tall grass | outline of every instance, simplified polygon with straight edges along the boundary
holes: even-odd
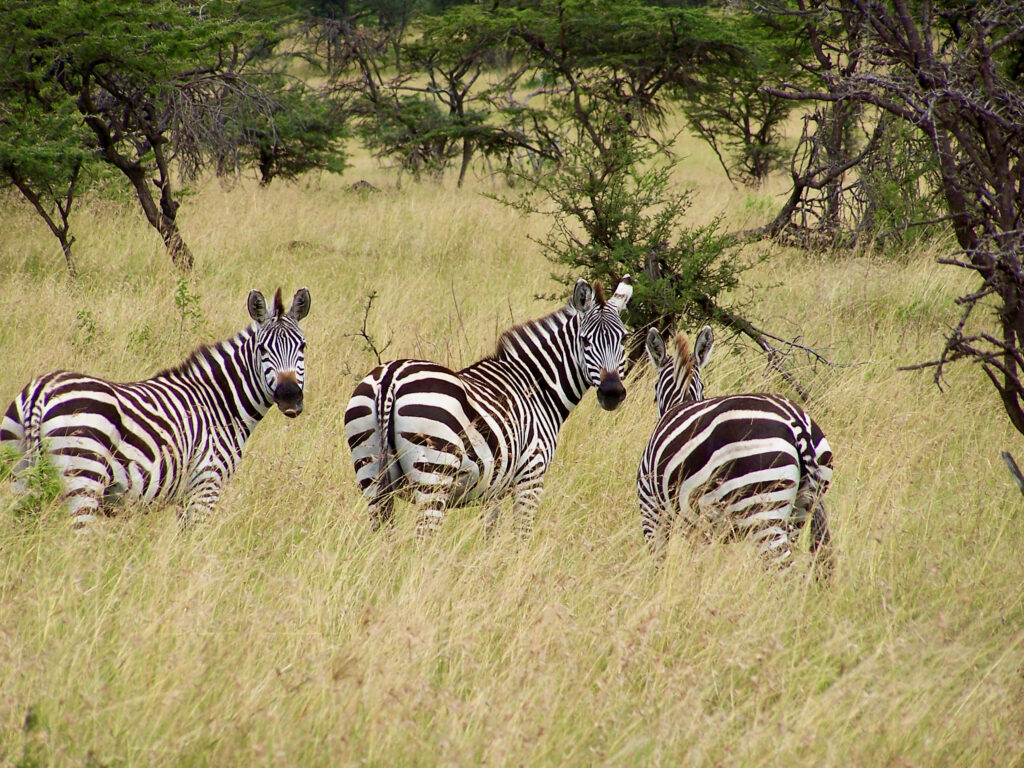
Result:
[[[345,178],[273,187],[204,185],[182,209],[182,228],[198,258],[195,279],[181,287],[156,237],[132,209],[93,202],[76,220],[80,280],[68,282],[56,246],[29,212],[9,201],[0,208],[0,399],[5,405],[35,374],[62,367],[120,380],[140,379],[181,359],[196,343],[227,337],[246,324],[246,291],[310,286],[307,410],[294,422],[273,411],[261,424],[210,523],[180,534],[173,508],[125,508],[86,537],[73,535],[57,502],[26,516],[6,483],[0,502],[0,763],[16,765],[731,765],[1024,765],[1024,515],[998,450],[1024,450],[979,370],[951,367],[941,392],[927,374],[895,370],[935,355],[968,277],[933,264],[938,250],[895,259],[882,255],[811,256],[776,248],[746,276],[762,323],[827,350],[836,367],[801,365],[796,374],[813,391],[812,411],[836,450],[835,481],[827,499],[839,565],[830,588],[808,579],[804,561],[782,573],[764,571],[750,546],[674,539],[664,568],[655,569],[642,544],[634,486],[636,465],[655,421],[652,381],[643,370],[632,375],[626,405],[607,414],[588,396],[565,425],[532,540],[515,544],[506,503],[496,538],[484,539],[479,508],[452,510],[438,536],[417,544],[412,510],[401,504],[390,535],[371,535],[344,441],[342,415],[353,385],[377,360],[359,332],[371,292],[367,329],[388,357],[421,356],[460,366],[490,352],[502,328],[553,308],[533,297],[559,289],[531,237],[545,230],[479,194],[490,186],[395,185],[366,165]],[[707,384],[709,394],[785,388],[750,348],[720,330]],[[738,225],[764,205],[710,177],[715,165],[695,145],[683,179],[698,186],[695,220],[721,213]],[[361,197],[346,187],[361,174],[383,189]]]

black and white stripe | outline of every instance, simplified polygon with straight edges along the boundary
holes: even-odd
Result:
[[[627,275],[607,302],[600,285],[578,280],[568,305],[545,317],[512,328],[501,335],[496,353],[457,372],[422,360],[398,360],[377,367],[356,386],[345,415],[346,432],[359,484],[369,503],[374,530],[391,518],[395,492],[403,491],[421,510],[416,529],[421,535],[440,526],[446,507],[513,494],[517,531],[528,534],[542,493],[544,477],[555,451],[559,428],[592,385],[602,408],[613,410],[625,399],[623,341],[627,332],[619,316],[632,294],[632,281]]]
[[[685,335],[678,335],[676,358],[668,354],[660,334],[652,329],[647,336],[647,352],[658,373],[656,396],[660,419],[642,457],[636,479],[643,534],[652,552],[662,556],[672,527],[678,518],[687,528],[701,528],[752,537],[767,560],[780,563],[789,560],[800,530],[811,517],[811,549],[828,558],[829,534],[822,499],[832,477],[832,452],[823,432],[802,408],[785,398],[768,394],[743,394],[704,400],[699,368],[708,360],[713,340],[706,326],[695,345],[696,354],[691,356]]]
[[[297,291],[286,313],[279,289],[269,310],[261,292],[251,291],[246,304],[254,323],[227,341],[199,348],[182,364],[141,382],[117,383],[65,371],[51,372],[32,381],[9,406],[0,426],[0,443],[22,455],[15,473],[35,462],[42,451],[58,471],[65,503],[77,527],[88,523],[99,511],[104,501],[116,497],[150,500],[183,499],[183,524],[203,519],[218,501],[224,481],[232,475],[240,459],[244,442],[274,403],[288,417],[302,413],[305,339],[299,325],[311,307],[309,292],[304,288]]]

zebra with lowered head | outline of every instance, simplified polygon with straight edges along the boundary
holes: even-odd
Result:
[[[801,529],[810,516],[811,547],[828,568],[830,535],[821,498],[830,484],[832,451],[821,429],[802,408],[783,397],[767,394],[732,395],[704,400],[700,369],[709,359],[713,340],[711,329],[706,326],[697,337],[692,356],[684,333],[676,337],[677,355],[669,355],[659,331],[650,329],[645,348],[657,374],[655,387],[659,421],[641,458],[637,480],[643,534],[653,554],[663,556],[670,530],[678,517],[689,529],[702,525],[734,535],[749,534],[767,560],[779,563],[788,561]]]
[[[547,316],[515,326],[501,335],[495,353],[457,372],[423,360],[397,360],[376,367],[356,386],[345,414],[345,428],[358,482],[369,504],[373,529],[391,520],[395,493],[401,492],[411,498],[420,511],[416,530],[421,536],[440,527],[446,508],[478,500],[495,499],[512,493],[516,528],[521,535],[529,534],[542,493],[545,474],[554,456],[559,429],[589,387],[595,386],[599,405],[612,411],[624,401],[625,329],[620,316],[632,293],[632,280],[626,275],[608,300],[600,284],[578,280],[568,304]]]
[[[265,413],[275,404],[287,417],[297,417],[303,410],[305,337],[299,325],[310,309],[310,292],[304,287],[295,294],[287,312],[279,288],[269,309],[262,293],[252,290],[246,303],[253,323],[230,339],[198,348],[182,363],[136,383],[117,383],[66,371],[51,372],[33,380],[10,405],[0,424],[0,445],[12,448],[21,456],[14,475],[44,454],[58,472],[63,498],[76,528],[86,526],[99,512],[104,502],[117,497],[146,500],[182,499],[181,522],[186,525],[203,519],[217,502],[224,482],[232,475],[240,459],[243,445]]]

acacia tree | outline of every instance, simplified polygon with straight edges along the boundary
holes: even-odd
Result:
[[[923,365],[933,367],[939,384],[945,364],[963,359],[978,363],[995,388],[1014,427],[1024,435],[1024,268],[1020,259],[1024,249],[1024,89],[1021,78],[1024,67],[1024,5],[1006,0],[969,5],[901,0],[840,0],[804,6],[816,19],[826,14],[857,34],[836,40],[852,54],[862,57],[867,66],[851,72],[824,70],[818,73],[822,89],[779,91],[792,97],[832,103],[853,102],[869,105],[895,118],[927,138],[938,166],[938,185],[961,253],[939,261],[972,271],[978,278],[977,289],[957,300],[963,310],[938,359]],[[981,308],[989,309],[988,317],[977,317]]]
[[[41,117],[45,107],[61,114],[75,113],[89,135],[85,142],[77,129],[60,135],[40,120],[17,143],[24,157],[34,152],[30,137],[46,129],[48,138],[67,147],[67,157],[86,148],[127,180],[148,221],[160,235],[176,267],[189,270],[194,259],[177,225],[179,203],[174,170],[193,176],[211,161],[223,160],[227,146],[252,146],[259,134],[275,136],[271,146],[279,150],[282,138],[296,139],[298,132],[278,131],[275,107],[287,102],[293,110],[303,109],[304,99],[283,100],[284,81],[266,55],[287,30],[280,17],[269,13],[269,4],[239,0],[212,0],[199,6],[183,0],[156,0],[143,4],[128,0],[69,0],[56,6],[24,0],[11,0],[0,17],[0,40],[7,55],[0,64],[0,91],[17,94],[24,103],[40,107],[29,116]],[[339,123],[328,124],[327,144],[340,134]]]
[[[12,188],[18,191],[44,221],[51,232],[58,239],[69,276],[77,276],[72,251],[74,238],[70,233],[70,215],[79,192],[102,174],[99,163],[83,143],[67,142],[67,136],[83,130],[75,114],[56,109],[44,99],[26,100],[21,92],[0,93],[0,189]]]
[[[365,14],[335,29],[336,37],[331,47],[318,43],[324,33],[315,32],[316,50],[332,51],[329,66],[337,92],[343,95],[365,145],[379,158],[392,160],[402,172],[409,172],[418,178],[423,172],[440,175],[454,164],[458,167],[457,185],[462,186],[474,158],[503,159],[510,165],[513,154],[520,152],[551,160],[558,154],[554,136],[541,113],[524,111],[493,76],[497,63],[508,58],[507,24],[480,6],[459,6],[439,15],[422,17],[415,36],[399,39],[397,30],[365,23]]]
[[[806,81],[805,66],[809,64],[812,54],[810,37],[799,33],[799,23],[792,18],[739,9],[717,11],[716,18],[730,29],[745,51],[742,57],[712,57],[693,72],[693,84],[682,90],[681,101],[684,114],[693,132],[711,147],[730,181],[734,175],[746,184],[757,185],[781,165],[786,155],[781,143],[783,125],[795,105],[791,100],[761,88],[765,81]]]
[[[460,157],[457,185],[461,186],[474,156],[478,154],[488,157],[508,157],[519,148],[550,160],[557,156],[557,147],[542,118],[531,122],[535,129],[530,136],[517,124],[513,114],[515,106],[507,100],[502,105],[499,99],[505,88],[498,84],[481,81],[485,75],[495,70],[495,62],[511,52],[507,26],[502,21],[474,6],[461,6],[442,15],[425,19],[420,37],[406,44],[403,60],[407,66],[403,80],[394,84],[399,89],[428,95],[439,102],[447,111],[443,129],[450,146],[456,149]],[[427,83],[419,86],[413,78],[416,72],[427,74]]]

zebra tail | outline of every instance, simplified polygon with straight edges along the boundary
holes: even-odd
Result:
[[[380,494],[383,495],[394,492],[391,469],[397,460],[397,448],[395,440],[394,409],[394,371],[389,367],[377,390],[375,404],[380,450],[377,461]]]
[[[32,465],[38,460],[42,452],[41,426],[45,403],[43,395],[45,388],[40,382],[34,381],[11,402],[0,424],[0,445],[12,450],[19,457],[13,467],[13,473],[16,477],[20,472]]]
[[[810,524],[810,548],[816,564],[815,573],[820,583],[829,584],[835,568],[835,561],[833,549],[831,543],[831,537],[823,505],[820,499],[814,503]]]

